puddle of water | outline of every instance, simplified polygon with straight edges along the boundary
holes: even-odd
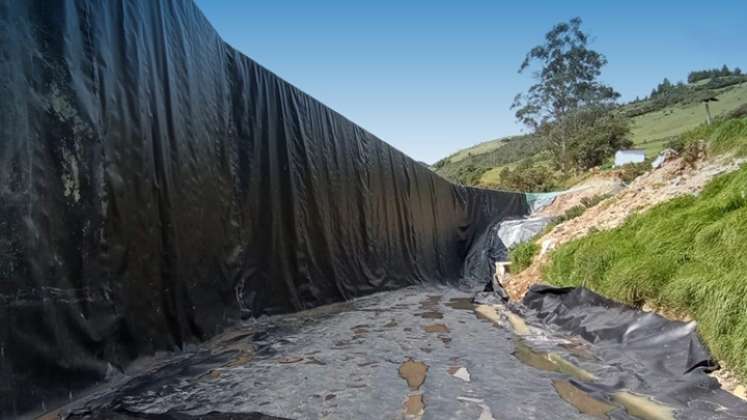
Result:
[[[597,379],[593,374],[579,367],[568,361],[557,353],[551,352],[547,354],[548,359],[554,363],[558,368],[560,372],[568,374],[577,378],[581,380],[589,382],[593,381]]]
[[[496,306],[488,305],[476,305],[474,309],[478,318],[490,321],[502,327],[501,319]],[[512,328],[516,334],[521,336],[529,334],[529,330],[525,322],[518,315],[506,310],[507,311],[502,311],[506,316]]]
[[[528,328],[526,324],[522,318],[510,311],[504,311],[514,331],[518,335],[527,335],[529,332]]]
[[[607,418],[607,414],[618,407],[596,399],[587,393],[568,382],[563,380],[552,380],[553,386],[560,397],[571,404],[583,414],[596,417]]]
[[[476,314],[478,318],[487,320],[493,322],[494,324],[501,325],[500,318],[497,312],[496,308],[489,305],[476,305],[474,309]]]
[[[418,390],[425,380],[428,371],[428,367],[424,362],[416,361],[410,359],[402,363],[399,368],[399,376],[406,380],[411,390]]]
[[[624,406],[628,413],[633,416],[646,420],[674,420],[674,409],[658,402],[649,397],[628,392],[622,391],[612,394],[612,400]]]
[[[437,308],[440,301],[442,297],[441,295],[430,295],[420,303],[420,307],[423,309],[432,309]]]
[[[444,324],[429,324],[431,325],[427,325],[423,326],[423,329],[428,333],[448,333],[449,331],[448,327]]]
[[[550,353],[537,351],[532,348],[523,341],[517,341],[513,355],[519,360],[525,364],[543,370],[567,374],[583,381],[592,381],[596,379],[594,375],[577,366],[566,360],[561,356],[555,353]]]
[[[558,370],[557,366],[548,358],[546,353],[536,351],[522,341],[518,341],[512,354],[523,363],[532,367],[544,370],[557,372]]]
[[[444,304],[452,309],[461,310],[465,310],[470,311],[474,310],[475,306],[472,302],[472,298],[468,297],[463,298],[452,298]]]

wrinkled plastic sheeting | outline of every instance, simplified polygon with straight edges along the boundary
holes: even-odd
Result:
[[[203,414],[196,416],[175,412],[169,412],[158,414],[118,412],[111,410],[91,414],[73,415],[66,418],[69,420],[289,420],[283,418],[256,413],[222,413],[214,412]]]
[[[487,284],[485,291],[494,291],[506,301],[509,296],[495,280],[496,263],[508,261],[510,248],[520,243],[528,241],[541,231],[551,222],[553,218],[523,218],[519,219],[499,220],[479,236],[472,250],[466,258],[464,272],[464,281],[471,284]]]
[[[493,221],[528,213],[525,196],[454,186],[225,44],[191,1],[1,0],[0,7],[0,335],[0,416],[41,408],[53,397],[74,397],[76,390],[102,378],[139,356],[212,336],[230,321],[244,316],[291,311],[417,283],[459,281],[464,262],[477,238]]]
[[[478,285],[487,284],[486,290],[492,291],[493,280],[495,273],[495,263],[499,261],[505,261],[508,254],[508,249],[504,244],[498,234],[500,227],[500,222],[496,222],[487,230],[478,236],[472,250],[465,260],[463,282],[467,285]],[[506,296],[504,291],[502,294]]]
[[[539,211],[552,204],[558,195],[559,196],[565,192],[548,192],[546,193],[526,193],[528,203],[531,214]]]
[[[552,218],[548,217],[540,217],[536,218],[531,218],[501,221],[497,233],[504,246],[509,249],[517,245],[528,241],[540,233],[552,222]]]
[[[610,394],[622,390],[646,390],[648,396],[679,411],[683,418],[704,419],[713,417],[714,410],[720,413],[718,418],[728,419],[747,418],[747,403],[721,389],[717,380],[706,374],[719,367],[698,337],[694,322],[686,323],[666,319],[654,313],[640,311],[605,298],[585,288],[560,288],[538,285],[531,288],[523,300],[524,305],[528,308],[523,314],[529,322],[536,322],[563,332],[577,335],[594,345],[596,355],[607,365],[630,369],[625,376],[612,375],[597,382],[584,384],[586,391],[602,400],[609,399]]]

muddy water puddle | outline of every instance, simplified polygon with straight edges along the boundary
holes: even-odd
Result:
[[[512,354],[521,362],[532,367],[548,371],[562,373],[573,377],[582,381],[592,381],[596,379],[594,375],[587,371],[573,364],[558,353],[539,351],[535,349],[522,340],[516,342],[515,350]]]
[[[612,400],[625,407],[628,413],[641,419],[648,420],[674,420],[674,409],[656,401],[649,397],[625,391],[613,393]]]
[[[461,297],[457,298],[452,298],[444,305],[452,309],[470,311],[474,310],[475,305],[472,301],[471,297]]]
[[[427,298],[420,302],[419,309],[422,311],[415,315],[425,319],[443,319],[443,314],[440,309],[440,302],[443,296],[439,295],[432,295],[427,297]]]
[[[595,417],[606,418],[609,413],[617,409],[617,407],[595,398],[586,392],[580,389],[569,382],[564,380],[553,380],[552,384],[559,396],[564,400],[578,409],[580,413]]]

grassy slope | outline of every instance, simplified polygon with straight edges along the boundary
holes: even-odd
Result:
[[[452,180],[458,181],[465,169],[472,167],[485,169],[494,168],[513,163],[528,156],[532,156],[544,149],[544,143],[529,135],[521,135],[483,143],[479,145],[456,153],[434,164],[433,167],[437,173]]]
[[[747,379],[747,271],[747,165],[737,172],[715,178],[698,197],[688,196],[675,199],[634,217],[617,229],[592,234],[559,247],[552,255],[552,260],[545,273],[545,280],[557,285],[572,286],[583,285],[613,299],[636,305],[646,302],[690,315],[697,320],[700,333],[716,357],[724,361],[743,379]],[[691,137],[706,135],[715,150],[737,150],[743,154],[747,151],[747,119],[724,121],[713,127],[701,129]]]
[[[472,155],[478,155],[487,153],[492,151],[502,146],[506,140],[511,139],[509,138],[503,138],[499,139],[491,140],[460,150],[446,158],[451,162],[458,162]]]
[[[692,103],[683,106],[675,105],[662,110],[648,113],[632,118],[631,134],[633,142],[646,150],[647,156],[652,157],[664,148],[667,141],[672,137],[690,130],[703,123],[707,119],[703,103]],[[717,97],[718,101],[711,104],[711,111],[714,117],[718,116],[737,108],[741,104],[747,103],[747,82],[734,87],[723,89]]]

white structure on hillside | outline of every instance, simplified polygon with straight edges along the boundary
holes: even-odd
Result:
[[[645,159],[645,154],[644,150],[640,149],[631,149],[627,150],[620,150],[616,152],[615,157],[615,166],[620,166],[631,163],[642,163]]]

